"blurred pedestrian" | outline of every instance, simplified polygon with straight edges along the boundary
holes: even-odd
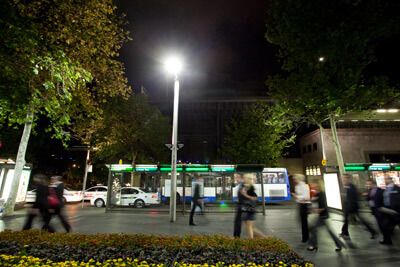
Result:
[[[336,245],[335,251],[341,251],[343,247],[345,247],[344,243],[340,241],[338,237],[331,230],[327,221],[329,217],[327,206],[326,195],[323,189],[325,187],[318,182],[313,184],[316,191],[316,200],[318,204],[318,208],[314,209],[309,209],[310,213],[316,213],[319,215],[316,220],[312,227],[309,229],[311,234],[309,242],[309,246],[306,250],[313,251],[318,249],[318,245],[317,240],[318,242],[317,234],[319,226],[325,226],[329,234]]]
[[[302,174],[295,174],[294,173],[293,178],[295,185],[295,193],[291,194],[295,196],[296,200],[299,204],[299,212],[301,221],[302,233],[302,238],[301,242],[305,243],[308,241],[309,237],[308,218],[307,220],[308,213],[308,209],[310,205],[310,194],[309,187],[306,185],[305,180],[305,176]]]
[[[55,215],[58,216],[65,229],[67,233],[71,231],[71,227],[70,225],[65,218],[63,213],[63,209],[64,203],[63,201],[64,185],[62,181],[62,177],[60,176],[52,176],[51,179],[51,184],[49,187],[49,211],[51,216]]]
[[[48,212],[48,203],[47,198],[49,194],[48,187],[48,176],[41,174],[37,174],[33,176],[33,180],[36,185],[36,197],[35,201],[28,214],[27,220],[22,230],[27,230],[32,228],[32,224],[33,220],[36,216],[40,214],[44,223],[42,229],[49,229],[50,216]]]
[[[383,216],[382,230],[383,236],[383,241],[380,241],[380,244],[392,245],[392,240],[391,238],[392,232],[395,226],[400,224],[400,187],[394,184],[393,179],[386,173],[384,179],[386,185],[386,189],[384,191],[382,195],[382,201],[378,202],[377,203],[378,210],[382,212]]]
[[[237,198],[238,200],[236,212],[234,220],[234,232],[233,236],[236,237],[240,237],[241,233],[242,215],[242,208],[244,200],[244,197],[241,192],[242,192],[242,188],[244,187],[244,182],[242,174],[237,174],[236,178],[237,180]]]
[[[267,237],[260,231],[254,227],[255,214],[257,203],[258,198],[252,181],[253,177],[250,175],[245,175],[245,186],[241,188],[241,193],[244,197],[242,208],[242,221],[245,223],[249,238],[249,239],[253,239],[255,237],[260,237],[262,238]]]
[[[366,227],[371,234],[371,239],[376,239],[377,233],[367,222],[359,213],[359,209],[358,200],[357,190],[355,186],[351,181],[351,176],[346,174],[341,176],[343,184],[344,190],[344,222],[340,236],[346,239],[350,239],[348,228],[349,218],[348,220],[350,214],[354,214]]]
[[[367,182],[367,186],[369,189],[368,193],[365,193],[364,195],[371,209],[371,213],[373,214],[377,221],[380,230],[382,231],[383,218],[383,214],[379,210],[377,207],[378,205],[381,206],[378,202],[382,200],[384,190],[378,187],[377,188],[377,184],[375,180],[368,180]]]
[[[199,207],[201,212],[203,212],[202,203],[202,199],[200,195],[201,183],[203,183],[203,178],[199,177],[196,182],[195,185],[194,193],[192,199],[192,206],[189,219],[189,225],[196,226],[196,225],[193,220],[194,214],[197,207]]]

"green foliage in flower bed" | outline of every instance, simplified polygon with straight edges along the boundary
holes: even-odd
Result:
[[[307,262],[293,251],[286,243],[276,238],[255,239],[251,240],[243,239],[235,239],[220,235],[208,236],[189,235],[184,237],[147,235],[115,234],[98,234],[94,235],[80,234],[63,234],[59,233],[51,234],[44,231],[33,230],[27,231],[6,231],[0,233],[0,254],[11,255],[27,255],[57,262],[68,260],[88,262],[90,259],[99,262],[104,262],[110,259],[131,258],[151,264],[161,264],[170,265],[174,262],[197,264],[207,264],[211,265],[221,261],[227,264],[246,264],[250,262],[257,264],[263,264],[267,263],[276,264],[283,262],[289,265],[305,266]]]

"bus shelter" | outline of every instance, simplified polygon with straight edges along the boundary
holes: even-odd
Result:
[[[265,199],[264,190],[262,190],[264,181],[263,176],[264,165],[229,165],[197,164],[177,164],[177,211],[184,212],[190,211],[190,204],[195,184],[200,182],[200,194],[206,206],[214,208],[208,209],[218,212],[232,212],[236,206],[237,185],[238,183],[237,178],[239,175],[250,174],[253,180],[261,207],[258,211],[265,213]],[[108,191],[106,205],[106,212],[118,208],[139,207],[140,200],[149,201],[145,206],[149,206],[155,209],[169,211],[169,207],[162,209],[166,206],[169,206],[170,193],[171,187],[171,165],[143,165],[114,164],[106,166],[109,168],[108,187]],[[128,188],[140,191],[136,196],[127,194],[129,192]],[[139,194],[145,195],[144,193],[148,194],[147,199],[143,199]],[[154,198],[157,198],[157,204],[154,204]]]

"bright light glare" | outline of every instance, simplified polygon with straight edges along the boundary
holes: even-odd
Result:
[[[320,62],[321,60],[321,62],[325,60],[325,58],[324,57],[320,57],[319,60]]]
[[[398,112],[398,109],[389,109],[388,112],[390,113],[394,113]]]
[[[385,113],[386,111],[386,109],[378,109],[377,112],[380,113]]]
[[[171,58],[167,60],[165,66],[167,71],[173,74],[176,74],[180,72],[182,68],[182,64],[179,59],[175,58]]]

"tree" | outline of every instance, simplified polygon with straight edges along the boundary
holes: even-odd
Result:
[[[276,166],[278,158],[284,156],[283,149],[290,146],[294,141],[295,135],[287,135],[293,124],[293,118],[288,117],[283,110],[274,107],[270,107],[265,103],[258,103],[246,108],[241,119],[232,121],[231,126],[227,125],[227,136],[224,141],[226,142],[221,151],[222,155],[227,158],[233,163],[245,164],[246,163],[253,163],[264,164],[267,166]]]
[[[293,114],[301,114],[304,119],[320,126],[323,121],[329,118],[333,135],[333,140],[339,165],[340,173],[344,173],[344,166],[339,144],[336,133],[336,122],[338,118],[350,112],[365,110],[374,105],[381,105],[396,97],[399,93],[389,86],[387,77],[383,76],[372,75],[367,68],[376,60],[374,49],[379,40],[390,36],[399,31],[399,1],[359,0],[345,0],[335,1],[313,0],[308,1],[294,0],[283,1],[272,0],[268,10],[266,24],[267,28],[266,37],[268,41],[280,47],[279,54],[285,74],[270,77],[267,82],[272,96],[282,108]]]
[[[131,160],[133,166],[138,159],[144,163],[149,161],[151,157],[156,162],[164,160],[168,155],[168,151],[165,145],[170,137],[171,129],[169,119],[161,114],[161,113],[156,107],[149,105],[146,97],[142,95],[133,94],[126,98],[121,96],[117,96],[109,100],[106,105],[104,111],[103,118],[90,127],[92,131],[91,138],[87,140],[92,144],[97,157],[113,159],[124,158]]]
[[[10,196],[6,203],[5,215],[12,215],[20,175],[25,162],[25,153],[32,127],[40,114],[50,119],[48,130],[53,130],[56,138],[69,138],[65,126],[71,124],[74,120],[91,119],[97,117],[99,106],[110,95],[123,94],[129,89],[126,85],[126,80],[123,76],[123,65],[113,58],[124,41],[128,40],[127,34],[120,27],[124,22],[114,14],[115,8],[111,0],[91,0],[87,1],[63,0],[53,0],[13,1],[1,0],[0,37],[2,41],[0,48],[1,57],[0,62],[0,99],[1,119],[14,123],[24,124],[24,129],[18,151],[14,176]]]

